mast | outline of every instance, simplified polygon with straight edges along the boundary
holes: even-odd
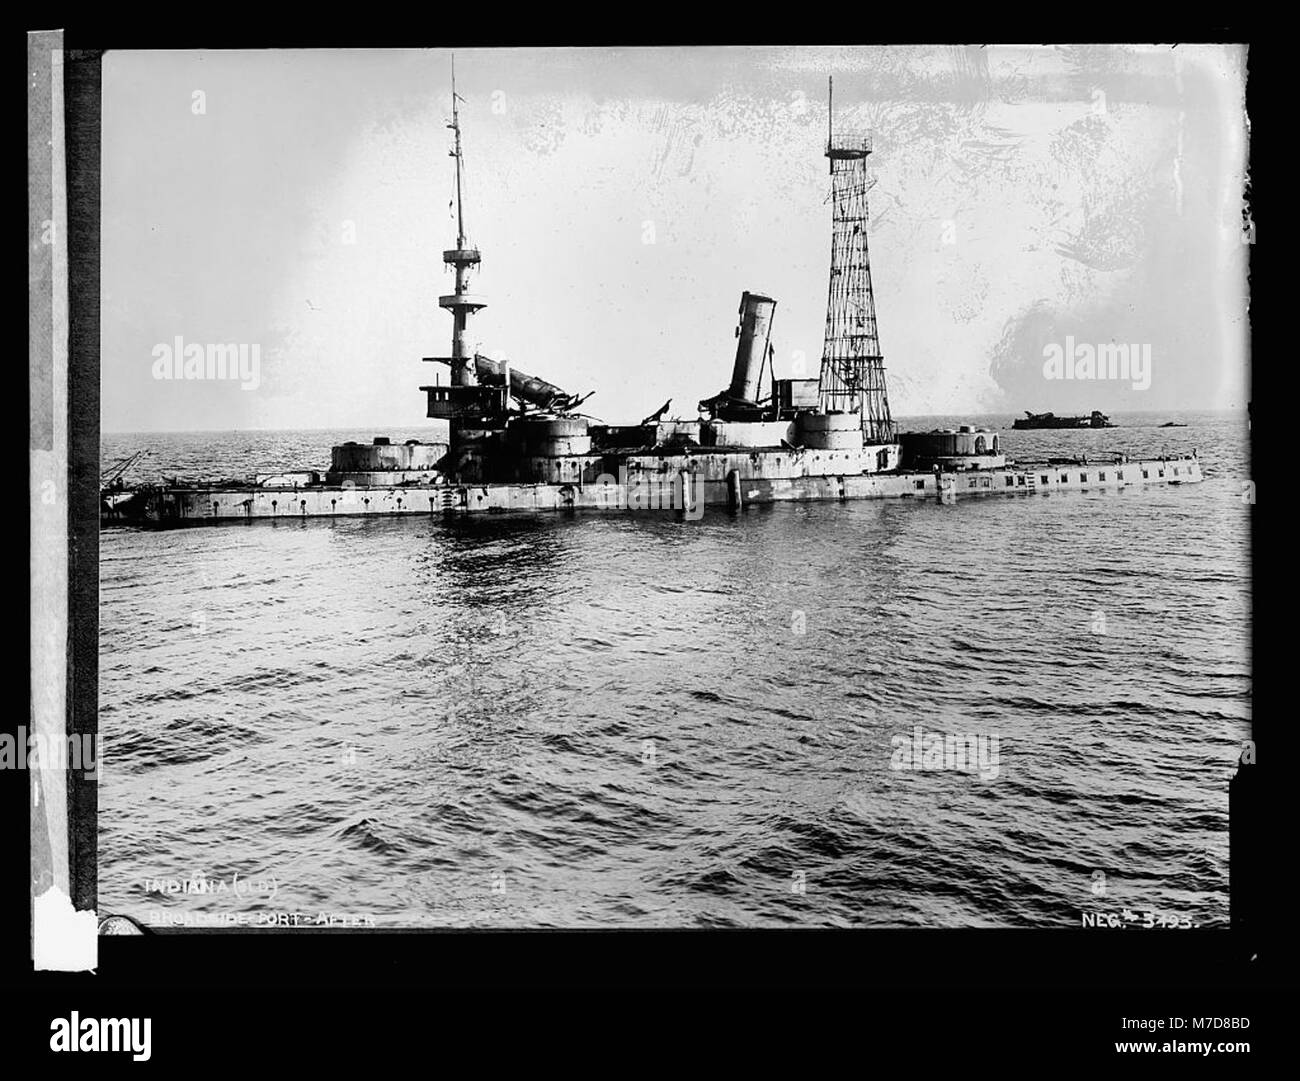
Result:
[[[825,412],[859,413],[865,441],[870,444],[885,444],[894,442],[894,428],[887,398],[884,367],[878,336],[867,240],[868,210],[867,194],[874,182],[867,175],[867,159],[872,151],[872,140],[866,133],[841,133],[837,140],[833,132],[833,80],[828,79],[828,140],[826,149],[832,183],[832,246],[824,349],[819,384],[821,409]]]
[[[830,151],[833,141],[833,76],[828,76],[828,121],[827,154],[828,160],[830,155]],[[830,168],[833,174],[833,165],[828,161]]]
[[[444,263],[455,267],[455,293],[439,297],[439,305],[453,315],[451,381],[453,386],[475,386],[476,382],[473,371],[473,358],[466,341],[466,333],[469,317],[487,305],[484,299],[469,292],[469,271],[479,265],[481,257],[477,249],[468,246],[464,224],[463,187],[463,155],[458,106],[460,99],[455,87],[454,55],[452,61],[452,123],[446,126],[454,132],[454,147],[449,153],[455,160],[457,231],[456,247],[443,252]]]
[[[457,249],[465,249],[465,237],[463,213],[462,184],[462,155],[461,134],[458,116],[458,97],[456,90],[454,59],[454,54],[451,61],[452,99],[452,113],[453,121],[451,127],[454,132],[454,148],[453,155],[456,160],[456,195],[458,228],[457,241]]]

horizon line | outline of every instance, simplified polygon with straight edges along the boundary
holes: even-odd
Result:
[[[382,434],[384,427],[393,430],[411,430],[439,418],[426,418],[422,423],[377,425],[353,424],[316,427],[261,427],[205,428],[129,429],[100,429],[99,436],[116,435],[211,434],[272,433],[277,432],[332,432],[374,430]],[[1129,416],[1170,413],[1248,413],[1248,407],[1234,405],[1226,407],[1188,407],[1177,409],[1113,410],[1105,416]],[[1024,410],[1017,412],[1000,411],[992,412],[964,411],[960,413],[904,413],[896,415],[895,420],[932,417],[1019,417],[1025,414]],[[699,418],[670,418],[689,422]]]

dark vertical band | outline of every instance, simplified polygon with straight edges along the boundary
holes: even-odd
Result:
[[[69,607],[67,693],[69,735],[97,737],[99,493],[101,63],[101,50],[68,50],[64,57],[64,96],[67,182],[69,335],[68,348],[68,560]],[[79,911],[97,907],[97,778],[70,768],[67,773],[70,885],[72,902]]]

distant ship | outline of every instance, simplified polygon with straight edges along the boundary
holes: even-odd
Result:
[[[1017,430],[1040,429],[1100,429],[1117,427],[1109,421],[1109,417],[1094,409],[1089,416],[1059,417],[1050,412],[1036,414],[1026,411],[1025,418],[1015,420],[1012,427]]]

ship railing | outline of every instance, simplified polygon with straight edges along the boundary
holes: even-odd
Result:
[[[836,131],[827,145],[826,156],[832,158],[861,158],[873,152],[873,139],[871,134],[866,132],[844,132]]]

